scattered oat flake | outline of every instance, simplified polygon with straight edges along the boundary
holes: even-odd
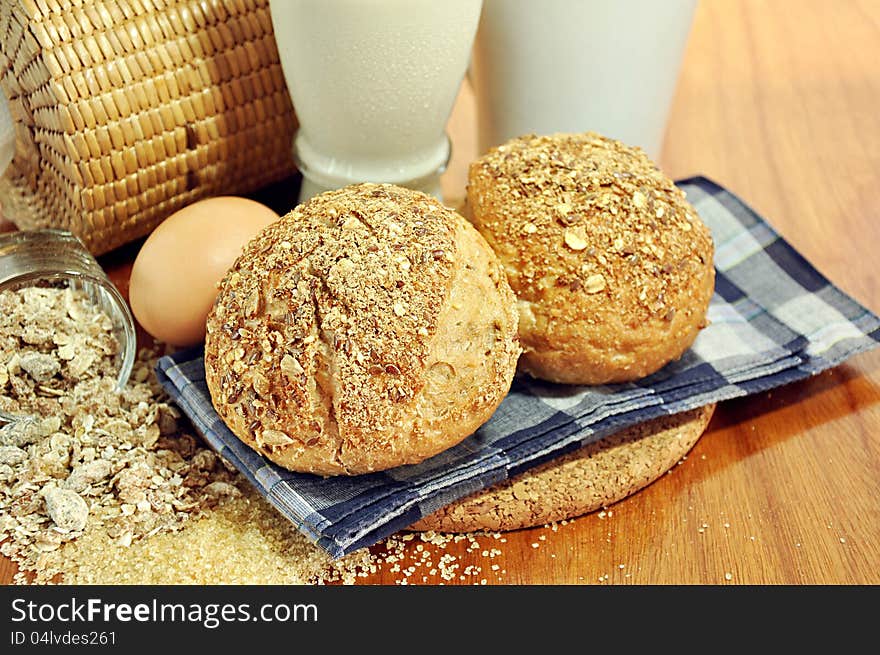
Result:
[[[586,240],[586,235],[582,227],[566,227],[563,233],[564,242],[566,246],[575,251],[581,251],[587,248],[588,244]]]
[[[602,292],[606,287],[606,282],[604,276],[601,274],[593,274],[588,277],[584,283],[584,287],[587,293],[592,294]]]

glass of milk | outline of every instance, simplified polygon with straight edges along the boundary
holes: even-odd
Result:
[[[659,156],[669,111],[697,0],[485,0],[473,53],[470,75],[477,102],[479,147],[481,151],[527,133],[580,132],[592,130],[642,148],[655,160]]]
[[[481,10],[482,0],[271,0],[270,9],[282,67],[300,125],[293,144],[296,161],[303,175],[300,202],[322,191],[364,181],[396,183],[440,196],[439,178],[450,156],[450,144],[444,129],[466,69]]]

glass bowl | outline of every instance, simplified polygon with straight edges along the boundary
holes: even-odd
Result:
[[[57,286],[65,285],[76,291],[82,291],[94,305],[107,314],[112,321],[114,334],[119,346],[116,358],[118,373],[116,388],[122,390],[130,377],[137,352],[135,324],[127,303],[105,272],[79,239],[70,232],[56,229],[44,229],[14,232],[0,235],[0,290],[21,288],[42,283]]]

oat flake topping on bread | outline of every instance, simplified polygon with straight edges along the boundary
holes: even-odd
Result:
[[[459,442],[488,419],[509,389],[519,353],[515,300],[495,254],[467,221],[429,196],[391,185],[360,184],[316,196],[261,232],[248,246],[221,283],[217,301],[209,317],[205,353],[206,375],[214,406],[227,425],[243,441],[285,468],[327,475],[362,473],[420,461]]]
[[[512,288],[519,299],[520,333],[524,351],[519,366],[536,377],[558,382],[592,384],[633,380],[649,374],[682,355],[705,324],[705,316],[714,286],[713,245],[709,232],[683,194],[642,151],[594,133],[520,137],[492,150],[469,167],[468,209],[471,220],[502,260]]]

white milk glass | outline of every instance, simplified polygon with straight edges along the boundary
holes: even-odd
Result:
[[[303,177],[300,202],[321,191],[363,181],[397,183],[440,196],[439,178],[450,156],[450,144],[444,130],[469,59],[481,8],[481,0],[271,0],[270,7],[282,67],[300,125],[294,140],[294,153]]]
[[[486,0],[475,42],[470,77],[476,94],[481,152],[514,137],[530,133],[577,132],[593,130],[635,146],[641,146],[654,160],[659,156],[670,107],[697,0]]]

